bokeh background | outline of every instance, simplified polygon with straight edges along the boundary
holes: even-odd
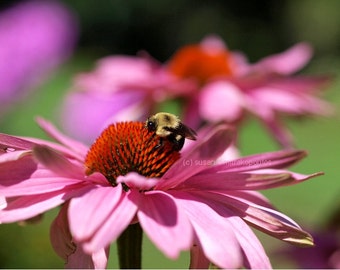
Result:
[[[34,121],[35,116],[42,116],[58,124],[58,108],[75,75],[80,72],[91,70],[98,58],[115,54],[135,55],[144,50],[161,62],[169,58],[179,47],[189,43],[196,43],[208,34],[215,33],[223,38],[231,50],[239,50],[247,54],[251,62],[271,54],[280,52],[300,41],[310,42],[316,51],[310,64],[300,73],[309,74],[330,74],[335,77],[332,85],[324,93],[325,99],[331,102],[336,109],[335,115],[328,118],[312,118],[286,121],[294,136],[297,147],[309,151],[309,156],[293,169],[302,173],[311,173],[317,171],[324,171],[325,175],[295,186],[276,189],[264,192],[277,208],[294,219],[305,228],[315,228],[322,226],[335,207],[340,205],[340,177],[339,173],[340,137],[340,84],[339,80],[340,60],[340,1],[334,0],[323,1],[315,0],[285,0],[231,1],[217,0],[213,1],[195,0],[128,0],[65,0],[60,2],[64,4],[77,16],[80,34],[74,54],[42,85],[23,100],[17,101],[0,121],[0,132],[24,136],[47,137],[37,126]],[[53,210],[47,213],[41,223],[34,225],[21,226],[17,224],[4,224],[0,226],[0,268],[63,268],[63,262],[53,251],[49,241],[49,226],[57,210]],[[251,154],[279,149],[278,145],[269,137],[255,119],[251,119],[242,129],[240,141],[242,155]],[[143,268],[186,268],[188,264],[188,253],[183,253],[177,262],[166,259],[145,237],[143,260]],[[295,267],[291,262],[279,256],[270,255],[276,250],[289,245],[258,233],[271,259],[274,268]],[[113,244],[109,267],[116,268],[118,264],[115,258],[116,250]],[[20,1],[0,1],[1,11]]]

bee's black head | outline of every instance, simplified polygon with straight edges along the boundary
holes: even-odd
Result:
[[[146,129],[147,127],[149,131],[156,131],[157,126],[155,121],[149,118],[146,122]]]

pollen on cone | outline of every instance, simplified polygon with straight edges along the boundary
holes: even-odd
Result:
[[[118,176],[124,175],[130,172],[136,172],[146,177],[161,177],[180,156],[180,153],[174,150],[170,142],[157,136],[154,132],[150,131],[140,122],[120,122],[122,123],[113,124],[107,127],[97,139],[91,147],[85,159],[86,174],[89,175],[95,172],[101,172],[113,185]]]

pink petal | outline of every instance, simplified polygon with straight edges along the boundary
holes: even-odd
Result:
[[[248,156],[231,161],[227,162],[224,164],[217,165],[205,170],[204,173],[225,172],[249,172],[253,170],[268,169],[268,168],[277,169],[285,168],[291,166],[306,156],[307,152],[300,150],[281,150],[281,151],[262,153]]]
[[[192,177],[183,183],[180,187],[182,189],[189,188],[187,189],[208,190],[212,191],[215,190],[223,191],[232,190],[255,190],[272,188],[281,186],[286,184],[292,181],[292,177],[289,173],[265,174],[238,173],[228,173],[221,172],[223,173],[202,174],[196,175]]]
[[[52,171],[62,176],[73,177],[71,178],[82,179],[85,175],[85,171],[83,165],[77,164],[72,163],[62,155],[51,148],[46,146],[35,146],[33,150],[33,155],[39,162]]]
[[[27,140],[21,139],[17,137],[12,136],[5,134],[0,133],[0,149],[8,150],[9,148],[15,150],[31,150],[35,145],[35,144]]]
[[[173,198],[165,193],[164,192],[153,192],[149,192],[145,193],[145,196],[140,195],[139,204],[138,219],[143,229],[148,236],[163,253],[170,258],[175,259],[179,256],[180,251],[189,249],[192,244],[193,231],[188,219],[183,212],[176,204]]]
[[[76,247],[75,243],[72,240],[72,236],[69,230],[67,215],[68,203],[65,203],[61,208],[57,216],[54,220],[51,225],[50,234],[51,243],[54,250],[58,255],[66,261],[69,255],[70,255],[75,251]]]
[[[88,147],[78,141],[72,139],[66,136],[61,133],[49,122],[40,117],[36,119],[36,120],[43,130],[50,136],[63,145],[69,148],[75,152],[73,153],[77,153],[80,159],[84,159],[85,156],[88,150]]]
[[[116,240],[119,236],[126,228],[130,223],[135,215],[137,210],[137,205],[134,203],[136,194],[135,195],[133,191],[129,193],[123,193],[118,203],[112,211],[105,221],[97,230],[94,234],[88,241],[83,243],[83,247],[86,253],[91,253],[96,252],[103,248],[108,246],[112,242]]]
[[[328,103],[316,97],[314,92],[315,92],[325,86],[329,79],[330,78],[311,78],[298,76],[300,77],[286,78],[271,78],[261,86],[257,86],[249,92],[249,97],[257,104],[266,107],[267,109],[295,114],[306,114],[304,113],[322,114],[326,115],[332,113],[332,106]],[[255,106],[249,106],[249,110],[261,115],[261,107]]]
[[[7,207],[7,202],[5,197],[0,195],[0,211],[5,208]]]
[[[195,130],[199,127],[201,123],[201,119],[198,117],[197,117],[199,114],[198,95],[193,95],[187,100],[186,105],[183,109],[184,111],[184,116],[182,117],[183,123],[192,128]]]
[[[95,187],[83,196],[76,198],[72,199],[69,207],[69,211],[70,229],[74,238],[78,241],[84,241],[91,237],[105,221],[110,215],[112,211],[116,206],[121,198],[122,191],[121,184],[116,187],[109,186],[105,187]]]
[[[124,183],[130,188],[135,188],[141,190],[149,190],[155,186],[159,180],[158,178],[147,178],[138,174],[139,173],[134,172],[130,172],[124,176],[118,176],[116,180],[117,183]]]
[[[267,234],[282,240],[290,243],[295,244],[302,246],[309,246],[313,245],[313,241],[311,235],[304,231],[291,219],[285,215],[273,209],[268,208],[254,204],[255,203],[247,202],[243,201],[238,198],[234,198],[230,196],[225,196],[224,200],[221,196],[216,194],[212,195],[208,194],[211,199],[219,200],[220,202],[224,201],[225,205],[228,207],[232,206],[234,213],[241,217],[248,223],[259,230]]]
[[[267,72],[278,73],[284,75],[288,75],[295,72],[299,70],[306,65],[312,56],[312,48],[309,44],[305,43],[298,43],[284,52],[266,57],[254,65],[252,67],[260,72],[269,73]]]
[[[204,160],[211,161],[216,160],[217,157],[221,155],[230,144],[233,139],[233,130],[226,125],[219,125],[209,134],[202,138],[198,138],[196,146],[191,149],[191,151],[185,153],[177,162],[173,164],[170,168],[163,176],[160,181],[155,188],[158,189],[167,189],[172,188],[177,185],[184,181],[191,176],[211,166],[211,163],[207,163],[202,166],[202,164],[197,164],[197,160],[199,161]]]
[[[223,211],[224,217],[216,213],[216,209],[211,208],[212,206],[208,201],[200,196],[195,196],[199,193],[187,193],[174,191],[169,194],[175,197],[181,209],[184,209],[195,231],[206,257],[220,268],[237,268],[242,266],[242,261],[240,248],[235,235],[229,223],[225,221],[225,217],[230,216],[231,212],[223,206],[218,211]],[[214,205],[215,208],[220,206]]]
[[[141,101],[144,101],[144,94],[130,92],[126,92],[113,93],[109,95],[108,93],[80,92],[75,92],[68,95],[63,105],[63,114],[62,116],[64,129],[70,134],[76,138],[86,143],[91,144],[100,134],[103,129],[109,124],[108,121],[111,117],[115,117],[120,113],[128,108],[139,105]],[[135,119],[122,118],[120,119],[115,118],[115,121],[119,120],[123,121],[132,120],[137,120],[140,115],[136,115]],[[96,114],[92,112],[96,110]]]
[[[210,261],[206,258],[203,250],[199,243],[194,243],[194,244],[190,251],[190,264],[189,269],[209,269],[210,263]]]
[[[72,186],[62,190],[53,192],[36,195],[22,196],[9,201],[7,201],[7,207],[0,212],[0,223],[9,223],[28,219],[36,216],[61,204],[68,200],[70,197],[77,196],[82,192],[82,189]]]
[[[109,247],[105,249],[102,249],[97,252],[90,254],[85,253],[82,249],[81,246],[77,246],[77,247],[74,253],[69,256],[66,265],[65,263],[65,268],[70,269],[106,269],[108,261],[109,253]]]
[[[274,208],[272,204],[270,203],[269,199],[262,194],[256,191],[242,190],[236,190],[234,191],[228,191],[226,195],[229,197],[231,197],[243,202],[247,204],[253,204],[266,207],[267,208]]]
[[[24,180],[30,179],[32,174],[37,171],[38,164],[37,166],[37,164],[33,159],[31,155],[26,155],[16,160],[7,162],[0,163],[0,189],[4,187],[14,185]],[[4,156],[8,155],[9,154],[5,154]]]
[[[201,90],[199,100],[199,108],[201,117],[206,120],[210,122],[215,122],[222,121],[233,122],[240,118],[242,114],[244,106],[244,98],[239,88],[229,82],[225,81],[217,81],[208,84]]]
[[[22,158],[26,155],[31,154],[31,150],[17,150],[12,152],[2,153],[0,151],[0,164],[3,163],[5,163],[11,161],[16,161]]]
[[[266,117],[262,118],[263,122],[264,122],[265,126],[276,140],[280,143],[281,146],[287,149],[290,149],[294,147],[294,143],[293,137],[289,130],[282,124],[278,118],[278,117],[273,116],[275,117]]]
[[[200,46],[205,50],[210,53],[214,53],[217,51],[223,51],[227,50],[226,45],[222,39],[217,35],[208,35],[200,42]]]
[[[240,218],[236,216],[228,217],[228,221],[231,225],[240,245],[241,245],[244,253],[246,264],[245,262],[244,267],[251,269],[272,269],[271,264],[267,255],[262,245],[259,240],[247,224]]]
[[[64,259],[65,263],[65,268],[76,269],[83,269],[87,268],[92,269],[101,269],[106,268],[109,254],[109,249],[103,250],[93,254],[85,254],[80,246],[75,243],[73,238],[70,232],[68,222],[67,215],[68,207],[68,203],[65,203],[61,209],[58,215],[53,222],[51,226],[50,236],[52,245],[55,251],[60,257]]]
[[[278,187],[290,185],[302,182],[319,175],[323,173],[316,173],[309,175],[304,175],[282,170],[273,170],[265,170],[255,171],[251,173],[233,173],[225,172],[206,174],[199,174],[192,177],[180,185],[181,190],[186,188],[191,189],[216,191],[241,190],[261,190],[270,189]]]
[[[2,194],[6,195],[7,199],[9,197],[23,196],[30,195],[36,195],[56,191],[64,189],[66,187],[79,183],[79,180],[59,177],[47,177],[43,178],[34,178],[19,182],[18,184],[5,187],[0,186],[0,190]]]
[[[280,213],[276,212],[276,214],[265,211],[254,210],[252,207],[247,210],[247,215],[244,219],[251,224],[260,230],[267,234],[289,243],[307,247],[313,246],[313,240],[312,236],[298,227],[293,224],[290,218],[287,217]],[[280,217],[279,219],[276,217]]]

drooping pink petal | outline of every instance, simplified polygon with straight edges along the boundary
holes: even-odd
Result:
[[[69,213],[70,229],[74,238],[78,241],[84,241],[91,237],[105,221],[109,216],[118,203],[121,197],[122,191],[121,184],[114,188],[108,185],[107,187],[100,187],[94,188],[82,196],[77,198],[73,198],[70,203],[69,209]]]
[[[108,259],[109,249],[101,250],[99,252],[92,254],[85,254],[80,246],[75,243],[69,229],[67,214],[68,208],[68,203],[63,205],[58,215],[53,222],[51,226],[50,236],[52,245],[57,254],[64,259],[65,263],[65,268],[76,269],[87,269],[85,268],[94,269],[101,269],[106,268]]]
[[[129,193],[123,192],[121,197],[119,201],[116,206],[103,224],[97,230],[94,236],[86,242],[83,243],[84,250],[88,253],[93,253],[109,245],[110,243],[115,241],[119,236],[127,227],[130,223],[135,215],[138,207],[131,199],[135,194],[132,192]]]
[[[299,70],[304,66],[305,66],[312,56],[312,48],[309,44],[305,43],[298,43],[284,52],[266,57],[252,66],[253,69],[259,72],[268,73],[276,73],[284,75],[288,75],[293,73]]]
[[[247,216],[243,218],[259,230],[264,232],[267,234],[284,241],[296,245],[308,247],[313,246],[313,239],[311,235],[299,228],[295,226],[291,225],[291,218],[286,217],[283,223],[283,215],[278,212],[274,217],[273,213],[269,214],[267,213],[269,212],[261,211],[258,209],[254,210],[251,206],[247,211]],[[277,216],[280,216],[280,219],[277,219]]]
[[[110,248],[102,249],[97,252],[90,254],[85,253],[82,249],[81,246],[77,246],[75,251],[69,256],[68,257],[67,263],[65,264],[65,268],[68,269],[106,269],[108,261],[109,253]]]
[[[219,267],[224,268],[237,268],[242,265],[242,261],[240,247],[233,231],[228,223],[224,219],[226,218],[217,214],[215,210],[211,208],[211,205],[208,205],[206,200],[201,200],[200,196],[197,197],[195,193],[173,191],[169,191],[170,194],[175,197],[179,204],[180,208],[184,209],[194,229],[200,244],[207,258]],[[223,212],[227,215],[228,212],[223,209]]]
[[[279,118],[275,116],[271,117],[266,117],[266,116],[262,118],[262,122],[263,122],[265,128],[268,129],[272,136],[286,149],[292,149],[294,142],[293,137],[291,133],[281,122]]]
[[[223,172],[245,172],[255,170],[266,169],[270,168],[275,169],[280,169],[285,168],[294,164],[306,156],[306,152],[301,150],[282,150],[280,151],[263,153],[259,154],[252,155],[244,157],[238,159],[214,166],[205,170],[204,173]]]
[[[190,250],[190,262],[189,269],[208,269],[210,264],[210,262],[206,257],[203,250],[199,243],[194,243],[194,244]]]
[[[68,220],[67,217],[68,203],[65,203],[61,208],[57,216],[54,220],[51,225],[50,232],[50,237],[52,246],[55,252],[62,258],[66,261],[69,256],[74,252],[76,248],[76,244],[72,240],[72,236],[69,230]]]
[[[205,137],[198,141],[191,151],[185,153],[177,162],[173,164],[170,168],[163,176],[160,181],[155,188],[158,189],[166,189],[171,188],[179,184],[184,181],[191,176],[205,169],[212,164],[207,162],[205,165],[203,165],[196,162],[198,160],[212,161],[222,154],[228,146],[229,146],[233,139],[233,130],[226,125],[218,125],[215,130]],[[190,166],[190,170],[186,169],[186,167]]]
[[[245,262],[244,267],[251,269],[272,269],[271,264],[267,255],[262,245],[259,240],[253,232],[245,222],[240,218],[236,216],[231,216],[227,220],[231,225],[241,247],[244,253],[244,260]]]
[[[224,196],[224,199],[220,197],[224,195],[216,194],[212,194],[208,193],[203,196],[208,197],[212,200],[219,200],[220,203],[225,203],[225,206],[229,207],[232,206],[234,213],[241,217],[248,223],[259,230],[264,232],[267,234],[284,241],[294,244],[302,246],[309,246],[313,245],[313,241],[311,235],[304,231],[291,219],[285,215],[273,209],[268,208],[261,206],[248,202],[243,201],[238,198],[230,196]]]
[[[182,250],[188,250],[192,244],[192,239],[193,233],[191,225],[183,212],[176,204],[173,198],[165,193],[156,191],[152,191],[140,196],[139,201],[139,210],[137,214],[140,223],[143,229],[148,236],[162,252],[170,258],[175,259],[177,258]]]

